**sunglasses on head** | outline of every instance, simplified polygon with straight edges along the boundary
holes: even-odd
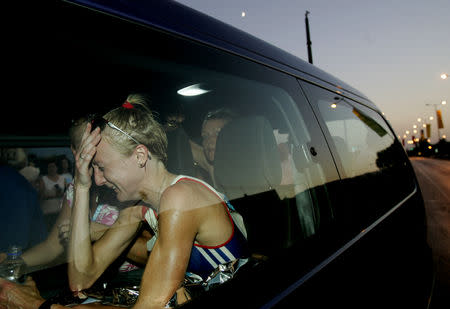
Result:
[[[91,124],[91,130],[95,130],[98,126],[102,132],[107,125],[111,128],[116,130],[120,132],[126,136],[137,144],[141,144],[145,145],[117,126],[104,118],[100,115],[92,115],[88,118]]]

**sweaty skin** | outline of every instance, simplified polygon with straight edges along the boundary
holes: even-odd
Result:
[[[98,129],[90,132],[89,124],[83,137],[81,154],[75,158],[78,175],[75,185],[75,201],[72,225],[78,227],[73,230],[70,244],[72,261],[69,265],[69,280],[71,289],[75,291],[84,289],[90,286],[128,245],[135,235],[143,218],[142,206],[134,206],[121,211],[118,220],[99,240],[92,244],[88,236],[89,222],[87,215],[87,204],[92,172],[97,185],[105,185],[115,190],[119,201],[135,200],[143,196],[147,198],[145,202],[151,205],[159,215],[158,223],[159,235],[146,265],[141,284],[140,295],[134,308],[163,308],[174,294],[179,289],[185,274],[194,241],[210,246],[218,245],[226,241],[232,235],[233,227],[220,198],[198,183],[189,181],[181,181],[171,185],[176,176],[166,171],[163,163],[152,156],[150,161],[148,150],[144,145],[138,145],[131,156],[126,157],[118,153],[108,141],[102,137]],[[91,160],[93,168],[90,167]]]

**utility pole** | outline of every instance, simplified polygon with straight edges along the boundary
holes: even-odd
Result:
[[[305,16],[306,34],[307,40],[308,58],[309,63],[313,64],[312,54],[311,47],[310,33],[309,29],[309,25],[308,14],[311,12],[307,11],[306,10]]]

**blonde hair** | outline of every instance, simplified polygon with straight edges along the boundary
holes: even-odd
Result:
[[[123,105],[110,111],[103,116],[105,119],[115,125],[148,148],[152,155],[156,157],[166,165],[167,161],[167,138],[164,130],[162,126],[156,119],[156,115],[149,109],[148,105],[149,99],[145,95],[136,93],[129,95]],[[129,138],[123,133],[108,126],[106,126],[103,132],[103,136],[123,155],[128,156],[132,154],[136,146],[136,142]]]

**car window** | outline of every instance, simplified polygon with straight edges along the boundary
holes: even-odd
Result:
[[[0,158],[2,190],[0,194],[0,203],[2,215],[2,236],[0,240],[0,252],[7,252],[10,246],[16,245],[25,250],[37,245],[46,239],[62,206],[62,196],[73,177],[73,171],[72,167],[73,157],[69,148],[65,147],[16,147],[1,145],[0,150]],[[54,175],[58,175],[55,181],[48,179]]]
[[[77,113],[106,110],[122,101],[130,91],[145,93],[151,101],[151,106],[166,129],[169,143],[168,170],[174,173],[182,173],[203,179],[225,194],[243,215],[247,225],[250,245],[259,252],[270,255],[277,249],[287,247],[316,233],[320,226],[332,220],[333,212],[328,191],[323,189],[326,184],[338,178],[325,142],[295,79],[269,68],[221,51],[156,31],[149,31],[115,20],[102,24],[95,30],[81,26],[74,27],[69,21],[62,19],[58,47],[65,56],[52,62],[64,61],[64,66],[55,65],[56,76],[64,76],[68,79],[55,78],[54,82],[59,85],[69,106],[76,107]],[[272,234],[277,241],[267,242],[263,232],[268,221],[274,228]],[[125,44],[134,38],[140,41],[138,45]],[[141,42],[142,36],[152,38]],[[102,36],[102,41],[94,40]]]
[[[340,180],[331,154],[313,113],[295,78],[266,66],[208,46],[107,16],[91,12],[79,12],[81,15],[53,16],[58,25],[51,38],[44,37],[46,44],[39,45],[38,57],[32,54],[24,60],[25,77],[16,87],[33,88],[33,92],[26,92],[23,99],[35,102],[30,113],[24,115],[26,121],[13,123],[0,137],[5,145],[12,141],[22,147],[28,147],[28,155],[35,155],[43,165],[46,159],[67,155],[72,166],[73,162],[67,133],[73,120],[88,114],[103,113],[122,104],[129,93],[140,93],[147,97],[158,121],[164,126],[168,141],[168,157],[167,168],[171,173],[192,176],[205,181],[224,195],[242,216],[252,256],[261,261],[280,254],[282,250],[298,246],[319,235],[333,223],[335,216],[333,201],[336,190],[331,185]],[[61,206],[56,201],[49,206],[45,198],[40,198],[41,208],[50,229]],[[48,33],[37,27],[26,34],[31,40],[36,32]],[[9,105],[9,111],[19,113],[20,107]],[[43,166],[39,175],[41,180],[46,176]],[[48,187],[55,191],[56,184],[49,183]],[[48,85],[52,85],[51,95],[47,95]],[[52,73],[42,76],[43,70]],[[79,23],[81,16],[86,23]]]
[[[412,193],[415,187],[414,178],[409,169],[407,158],[403,149],[385,120],[375,111],[347,98],[312,85],[307,83],[301,83],[311,103],[321,118],[330,148],[333,149],[335,162],[338,166],[346,200],[346,205],[341,208],[348,227],[353,226],[354,232],[366,228],[376,220]]]

